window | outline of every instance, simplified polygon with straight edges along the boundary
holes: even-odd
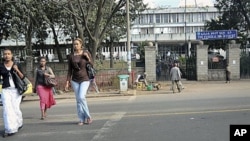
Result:
[[[197,22],[202,22],[202,13],[198,13],[196,14],[197,16],[196,20],[197,19],[196,23]]]
[[[139,24],[143,24],[143,15],[140,15],[139,18]]]
[[[184,14],[180,13],[178,15],[178,19],[179,21],[177,22],[184,22]]]
[[[161,23],[161,18],[160,20],[161,15],[160,14],[156,14],[156,23]]]
[[[207,17],[207,13],[202,13],[201,22],[202,22],[206,21]]]
[[[178,27],[178,33],[184,33],[184,27]]]
[[[193,22],[198,22],[199,20],[199,13],[193,13],[193,18],[192,16]]]
[[[169,14],[164,14],[162,15],[163,19],[163,23],[169,23]]]
[[[176,23],[177,21],[177,14],[173,14],[169,15],[171,16],[171,23]]]
[[[188,14],[190,13],[186,14],[186,22],[190,22],[190,14]]]
[[[153,16],[155,15],[151,14],[147,16],[149,17],[149,23],[154,23],[154,17]]]
[[[147,20],[147,16],[149,15],[143,15],[143,24],[147,24],[148,23]]]

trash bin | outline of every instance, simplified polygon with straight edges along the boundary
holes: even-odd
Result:
[[[129,75],[118,75],[118,76],[120,80],[120,91],[127,91],[128,89],[128,81]]]

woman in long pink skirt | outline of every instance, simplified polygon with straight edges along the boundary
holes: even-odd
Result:
[[[40,66],[36,68],[35,72],[34,75],[35,73],[34,79],[35,77],[35,85],[36,91],[39,96],[40,100],[41,118],[41,120],[44,120],[46,118],[47,114],[47,109],[56,104],[55,100],[53,96],[53,92],[52,87],[46,86],[44,81],[46,76],[47,77],[54,78],[55,76],[51,68],[47,66],[46,65],[46,59],[45,57],[41,57],[39,63],[40,61]]]

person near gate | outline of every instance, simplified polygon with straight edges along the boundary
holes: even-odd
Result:
[[[226,67],[226,71],[225,69],[226,73],[226,83],[230,83],[230,77],[231,73],[229,65],[227,63]]]
[[[177,86],[178,92],[181,92],[182,89],[180,84],[179,83],[180,79],[181,81],[181,74],[180,70],[177,66],[177,63],[174,63],[174,65],[171,69],[170,72],[170,78],[172,82],[171,88],[173,91],[173,93],[175,93],[175,89]]]
[[[69,83],[71,83],[71,85],[74,91],[76,99],[78,117],[79,119],[78,125],[88,124],[92,123],[92,119],[89,110],[87,103],[86,96],[90,83],[90,80],[88,76],[86,67],[87,63],[89,63],[93,65],[92,60],[91,54],[87,51],[83,50],[83,40],[79,38],[76,38],[73,42],[74,52],[69,55],[68,60],[68,71],[67,78],[65,86],[65,91],[68,91],[69,87]]]

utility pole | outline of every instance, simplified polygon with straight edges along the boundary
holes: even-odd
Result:
[[[130,19],[129,12],[130,14],[129,9],[129,0],[126,0],[126,11],[127,25],[127,58],[128,70],[129,76],[131,73],[131,54],[130,39]]]

